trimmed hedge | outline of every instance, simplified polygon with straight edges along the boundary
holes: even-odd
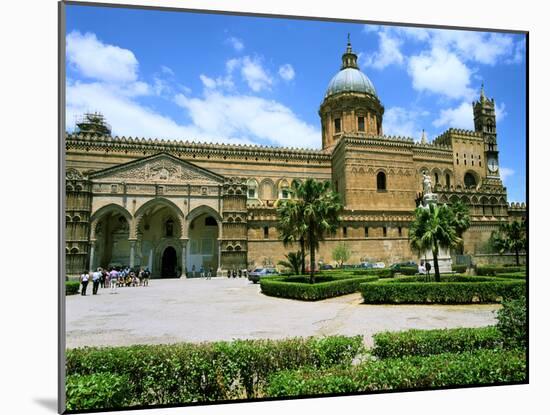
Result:
[[[392,269],[386,268],[374,269],[370,268],[372,269],[366,269],[356,270],[351,273],[354,275],[366,275],[364,276],[371,275],[375,275],[379,277],[380,278],[392,278],[395,273]]]
[[[378,358],[397,358],[411,355],[422,356],[445,353],[458,353],[466,351],[475,351],[483,348],[487,349],[498,348],[502,347],[503,339],[501,332],[493,326],[478,328],[466,328],[423,330],[409,330],[401,332],[384,332],[378,333],[373,336],[374,346],[371,353]]]
[[[460,264],[453,264],[452,267],[452,271],[459,273],[465,273],[468,267],[466,266],[468,265]]]
[[[524,280],[528,277],[527,276],[524,270],[523,272],[507,273],[499,274],[498,273],[496,277],[500,279],[517,279]]]
[[[70,295],[77,294],[79,291],[80,286],[80,282],[78,281],[65,281],[65,291],[66,295]]]
[[[361,277],[355,276],[335,277],[316,277],[316,281],[322,281],[312,284],[305,282],[294,282],[301,281],[304,277],[292,277],[273,279],[260,279],[261,292],[266,295],[278,297],[308,301],[316,301],[352,293],[358,291],[361,283],[378,280],[378,276],[367,276]]]
[[[369,391],[406,390],[412,389],[519,382],[526,382],[526,355],[524,350],[483,350],[458,354],[446,353],[424,357],[412,356],[396,359],[387,359],[367,362],[352,368],[334,368],[323,371],[302,370],[298,371],[277,373],[270,380],[266,392],[269,397],[279,397],[305,395],[314,395],[365,392]]]
[[[505,347],[526,347],[528,338],[527,333],[527,314],[526,297],[524,296],[514,300],[504,302],[503,308],[498,311],[497,316],[498,321],[497,326],[503,336]]]
[[[475,282],[469,277],[456,276],[447,278],[460,278],[468,282],[443,281],[439,282],[409,282],[398,279],[394,281],[379,281],[361,284],[360,288],[365,304],[400,304],[404,303],[415,304],[435,303],[442,304],[496,303],[500,302],[504,299],[514,299],[526,294],[526,281],[516,280],[501,280],[493,278],[488,281]]]
[[[506,273],[525,272],[527,267],[523,266],[507,266],[485,265],[477,265],[476,268],[476,274],[479,275],[495,276],[496,275]]]
[[[66,378],[66,410],[99,409],[109,408],[112,409],[124,407],[129,402],[128,397],[132,396],[132,390],[130,381],[128,377],[106,373],[96,373],[88,375],[71,375]]]
[[[397,272],[402,274],[405,275],[414,275],[418,274],[418,269],[419,268],[410,266],[411,267],[400,267],[398,271]]]
[[[105,372],[118,376],[127,376],[131,389],[128,405],[172,404],[261,397],[268,377],[274,373],[283,370],[299,369],[306,366],[319,369],[327,368],[336,364],[349,365],[364,348],[362,337],[331,336],[324,338],[298,338],[283,340],[241,340],[198,344],[184,343],[169,345],[139,345],[124,347],[102,347],[71,349],[67,351],[66,370],[69,377],[77,375],[84,376]],[[68,394],[72,392],[72,383],[68,388]]]

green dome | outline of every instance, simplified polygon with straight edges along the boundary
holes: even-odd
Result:
[[[346,67],[341,70],[333,77],[328,86],[325,98],[338,93],[345,92],[353,92],[366,93],[377,97],[377,95],[373,85],[369,78],[358,69],[353,67]]]

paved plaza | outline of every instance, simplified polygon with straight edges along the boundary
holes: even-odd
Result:
[[[306,302],[270,297],[261,294],[259,284],[253,284],[245,279],[214,278],[210,280],[200,279],[189,279],[151,280],[149,287],[130,287],[118,288],[116,294],[112,294],[110,289],[100,289],[98,295],[92,297],[90,285],[87,296],[75,295],[66,297],[66,339],[68,348],[97,345],[121,345],[211,341],[241,339],[277,339],[299,336],[348,335],[363,335],[367,345],[372,345],[372,333],[389,330],[394,331],[415,328],[424,329],[485,326],[496,323],[496,305],[364,305],[359,293],[316,302]]]

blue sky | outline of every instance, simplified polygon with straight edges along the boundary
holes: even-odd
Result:
[[[73,130],[75,117],[86,111],[101,111],[113,128],[113,135],[231,143],[251,143],[264,145],[319,148],[321,144],[320,122],[317,112],[330,79],[338,72],[349,32],[362,70],[372,81],[385,108],[384,134],[406,136],[419,140],[423,128],[431,140],[450,127],[473,129],[472,101],[478,97],[480,86],[484,82],[486,95],[495,99],[497,108],[497,125],[501,174],[507,187],[509,201],[525,201],[526,153],[525,125],[526,121],[525,35],[357,24],[145,10],[122,9],[67,5],[67,130]]]

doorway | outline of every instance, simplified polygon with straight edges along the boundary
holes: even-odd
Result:
[[[177,277],[177,256],[176,251],[174,247],[168,246],[164,251],[162,256],[161,271],[161,278],[166,278]]]

